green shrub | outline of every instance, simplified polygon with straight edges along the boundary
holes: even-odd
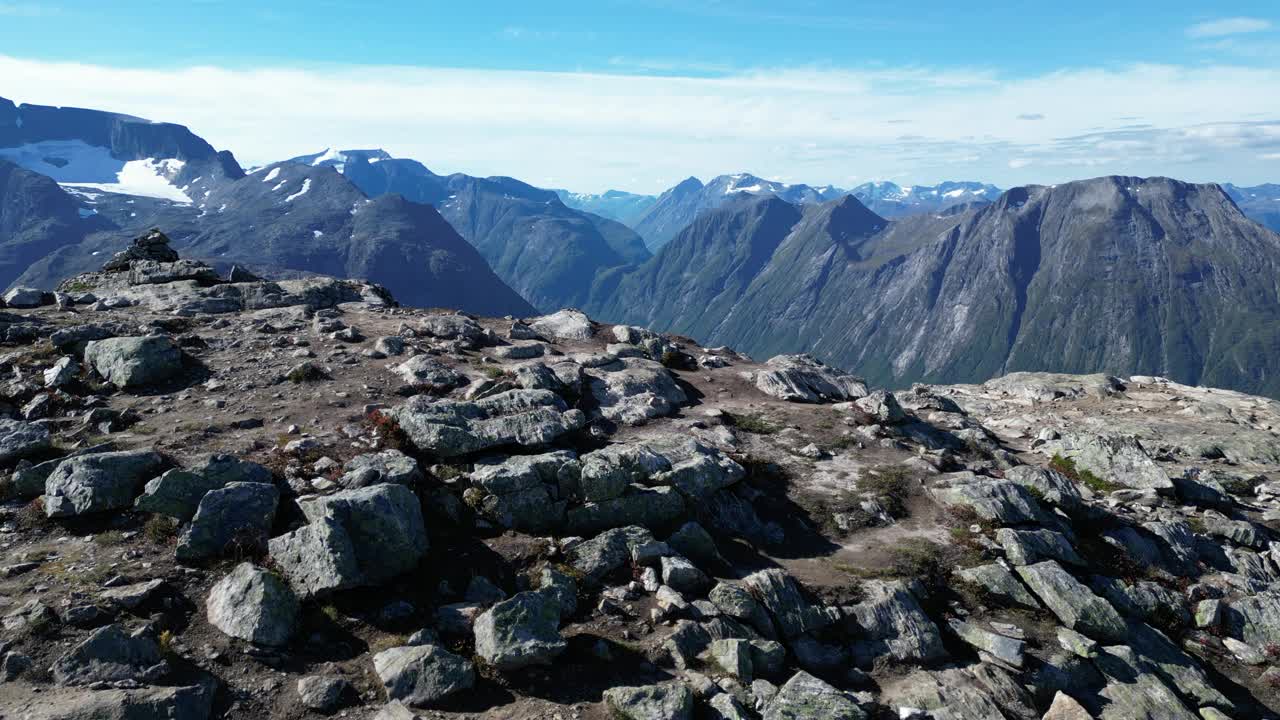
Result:
[[[1075,481],[1088,487],[1092,490],[1099,493],[1108,493],[1122,488],[1122,486],[1098,477],[1090,471],[1078,468],[1074,460],[1055,453],[1050,462],[1050,467]]]
[[[727,414],[731,425],[745,432],[763,435],[771,435],[779,432],[780,427],[772,423],[759,414],[735,413]]]
[[[862,492],[873,495],[893,518],[901,518],[908,515],[907,502],[912,492],[913,478],[906,468],[899,466],[882,466],[873,469],[858,480],[858,487]]]

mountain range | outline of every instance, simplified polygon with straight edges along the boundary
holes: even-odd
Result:
[[[1280,236],[1248,219],[1221,187],[1156,178],[1105,177],[1055,186],[1014,188],[987,205],[886,221],[851,196],[819,204],[793,204],[771,196],[738,198],[702,215],[645,264],[622,276],[587,309],[607,320],[657,327],[689,335],[706,344],[727,344],[762,357],[784,351],[806,351],[842,367],[855,368],[872,383],[898,387],[915,382],[971,382],[1018,370],[1166,375],[1183,381],[1280,395],[1280,249]]]
[[[102,255],[120,250],[145,229],[160,226],[183,253],[224,268],[238,263],[268,277],[316,273],[375,278],[407,304],[454,307],[491,314],[532,313],[532,306],[500,280],[483,259],[432,206],[394,197],[371,199],[332,168],[280,163],[247,175],[229,152],[218,152],[184,127],[92,110],[21,105],[0,99],[0,162],[7,162],[6,208],[17,198],[28,198],[11,221],[6,209],[0,239],[0,269],[10,281],[49,289],[62,279],[100,266]]]
[[[66,277],[92,269],[147,228],[161,227],[181,252],[225,270],[236,264],[268,278],[326,274],[379,281],[406,305],[452,307],[480,314],[525,316],[575,305],[602,319],[688,334],[705,343],[732,345],[758,355],[805,351],[892,388],[914,382],[978,381],[1015,369],[1150,374],[1279,396],[1280,242],[1280,186],[1196,185],[1163,178],[1111,177],[1004,191],[977,181],[905,187],[872,182],[850,189],[769,181],[746,173],[683,181],[657,197],[615,191],[594,195],[538,188],[513,178],[434,173],[424,164],[379,150],[326,150],[245,171],[230,152],[217,150],[185,127],[96,110],[20,105],[0,98],[0,277],[7,284],[50,288]]]

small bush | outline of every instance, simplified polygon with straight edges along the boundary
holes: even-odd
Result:
[[[1228,477],[1218,478],[1223,488],[1227,493],[1238,496],[1251,497],[1255,495],[1258,486],[1265,481],[1265,477],[1260,475],[1248,478],[1233,475]]]
[[[883,466],[873,470],[858,480],[858,487],[862,492],[873,495],[893,518],[901,518],[908,515],[907,502],[912,492],[913,480],[909,470],[900,466]]]
[[[1088,470],[1078,468],[1074,460],[1055,453],[1050,462],[1050,467],[1075,481],[1088,487],[1092,490],[1099,493],[1108,493],[1122,488],[1122,486],[1100,478]]]
[[[110,530],[98,534],[94,536],[94,542],[103,546],[115,546],[123,544],[125,540],[123,533],[118,530]]]
[[[164,545],[172,541],[178,535],[178,523],[175,519],[165,515],[154,514],[145,523],[143,529],[144,534],[153,544]]]
[[[158,634],[157,641],[161,654],[165,656],[172,656],[175,652],[173,648],[174,635],[171,630],[166,629]]]
[[[40,498],[36,498],[25,505],[15,514],[15,523],[20,530],[27,531],[35,530],[46,526],[49,522],[44,510],[43,504]]]
[[[779,432],[780,428],[776,425],[770,422],[761,415],[757,414],[738,414],[728,414],[728,418],[732,426],[749,433],[764,435],[771,435]]]
[[[310,362],[304,362],[291,369],[286,376],[289,381],[296,384],[319,381],[330,379],[329,375],[318,366]]]
[[[496,380],[508,377],[511,375],[500,366],[490,365],[485,364],[480,369],[481,373],[492,380]]]

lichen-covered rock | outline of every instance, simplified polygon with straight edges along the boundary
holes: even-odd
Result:
[[[1101,641],[1123,641],[1127,636],[1127,628],[1114,608],[1075,579],[1052,559],[1035,564],[1018,567],[1017,572],[1035,594],[1059,619],[1066,626]]]
[[[84,354],[86,362],[101,376],[118,387],[129,389],[151,385],[168,380],[182,373],[184,357],[182,350],[168,336],[152,335],[141,337],[118,337],[90,341],[86,346]]]
[[[412,490],[402,485],[385,483],[368,487],[342,491],[331,495],[304,499],[298,505],[311,524],[330,518],[343,530],[348,539],[358,567],[362,584],[380,584],[416,567],[428,551],[428,540],[420,502]]]
[[[392,449],[359,455],[347,461],[343,466],[344,472],[338,483],[349,489],[362,487],[382,483],[394,483],[416,488],[424,477],[417,461],[397,450]]]
[[[165,460],[157,453],[149,451],[119,451],[70,457],[56,466],[45,481],[45,511],[48,517],[64,517],[103,512],[130,507],[148,480],[162,469]]]
[[[365,578],[358,562],[352,540],[342,525],[334,518],[323,518],[284,535],[271,539],[268,543],[269,553],[273,561],[281,570],[298,596],[305,599],[339,590],[357,587],[365,584]]]
[[[563,653],[568,645],[558,630],[561,615],[559,602],[555,594],[542,591],[526,591],[496,605],[476,619],[474,627],[476,653],[487,662],[502,671],[511,671],[534,665],[546,665]]]
[[[431,393],[443,392],[467,383],[464,376],[434,357],[425,354],[413,356],[391,369],[407,384]]]
[[[429,707],[452,695],[473,687],[475,680],[475,671],[471,662],[435,644],[424,644],[391,648],[375,654],[373,660],[375,671],[382,683],[389,700],[396,701],[415,707]]]
[[[612,528],[637,525],[652,529],[666,529],[674,526],[684,519],[687,513],[686,503],[680,494],[670,487],[647,488],[633,485],[627,494],[604,501],[569,508],[566,515],[566,529],[573,534],[588,535]]]
[[[851,696],[804,671],[799,671],[783,685],[765,707],[762,714],[763,720],[866,720],[867,714]]]
[[[960,570],[957,574],[963,579],[978,586],[988,595],[997,600],[1014,604],[1030,609],[1038,609],[1040,605],[1023,584],[1005,566],[995,563]]]
[[[581,456],[581,471],[578,485],[581,497],[588,502],[597,502],[611,499],[622,495],[629,485],[646,480],[657,473],[670,469],[671,465],[667,458],[655,452],[647,446],[638,444],[614,444]]]
[[[780,569],[768,569],[756,572],[746,577],[743,582],[744,587],[768,612],[783,637],[794,638],[804,633],[826,627],[838,620],[838,611],[812,604],[805,597],[795,579]]]
[[[655,541],[652,533],[644,527],[636,526],[628,526],[608,530],[576,545],[567,552],[568,563],[590,581],[598,581],[631,561],[632,548]]]
[[[1016,530],[1002,527],[996,531],[996,540],[1003,548],[1010,562],[1014,565],[1027,565],[1043,560],[1050,559],[1077,566],[1082,566],[1086,564],[1065,536],[1060,533],[1047,529],[1025,530]]]
[[[604,691],[604,703],[609,712],[621,720],[692,720],[694,695],[684,683],[672,682],[640,687],[615,687]]]
[[[869,666],[878,657],[885,655],[898,662],[926,662],[946,656],[938,628],[929,618],[903,582],[870,581],[864,585],[866,600],[843,610],[856,627],[858,639],[853,646],[855,658],[860,664]]]
[[[768,369],[757,372],[755,378],[756,387],[765,394],[787,401],[811,403],[854,400],[867,395],[867,385],[862,379],[825,365],[808,355],[778,355],[765,362]]]
[[[180,560],[195,560],[218,555],[234,545],[247,550],[265,548],[279,499],[279,492],[272,484],[252,482],[235,482],[207,493],[201,500],[194,516],[179,540],[175,556]]]
[[[237,566],[225,577],[213,586],[206,601],[206,612],[209,623],[227,635],[259,645],[280,646],[287,644],[296,627],[299,611],[299,602],[287,584],[277,575],[246,562]]]
[[[416,396],[391,413],[413,444],[421,450],[448,457],[509,445],[532,447],[545,445],[585,424],[585,417],[580,410],[570,410],[561,398],[553,392],[542,390],[512,390],[473,402],[442,400],[427,396]]]

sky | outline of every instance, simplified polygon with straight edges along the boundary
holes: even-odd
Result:
[[[98,108],[183,124],[249,166],[326,149],[382,147],[396,156],[418,159],[437,172],[513,176],[540,186],[595,192],[611,188],[656,194],[686,177],[748,172],[782,181],[848,187],[876,179],[929,185],[944,180],[979,180],[1007,187],[1120,173],[1251,185],[1280,181],[1280,3],[1249,0],[1218,4],[1178,0],[1047,3],[861,2],[721,0],[595,0],[591,2],[484,2],[306,0],[302,2],[145,1],[39,2],[0,0],[0,95],[18,102]]]

